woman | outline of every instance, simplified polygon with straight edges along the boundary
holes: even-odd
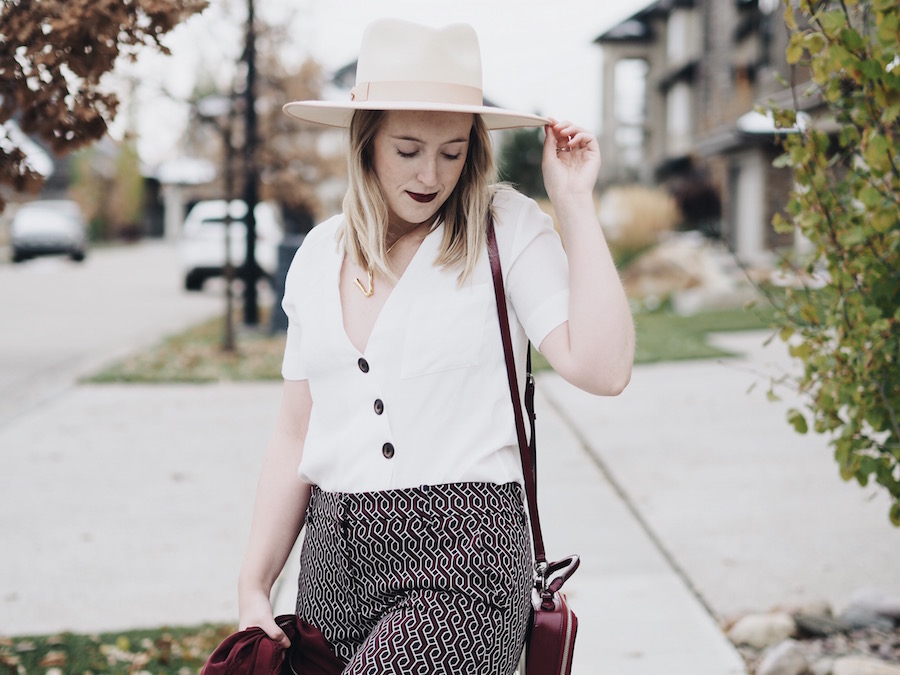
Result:
[[[521,650],[530,609],[531,555],[521,489],[522,476],[485,242],[489,214],[495,224],[520,371],[529,338],[563,378],[594,394],[617,395],[629,381],[635,339],[628,305],[595,215],[592,193],[601,163],[595,136],[573,125],[482,105],[478,42],[471,27],[458,24],[438,31],[401,21],[383,19],[366,29],[351,102],[296,101],[285,106],[287,114],[308,121],[350,128],[349,185],[342,213],[313,229],[298,252],[289,272],[283,305],[289,318],[282,404],[262,470],[248,549],[239,579],[240,625],[261,627],[273,639],[289,643],[273,619],[269,592],[305,524],[297,615],[322,631],[350,673],[513,673]],[[535,203],[510,189],[491,186],[494,170],[488,129],[544,125],[543,173],[564,241]]]

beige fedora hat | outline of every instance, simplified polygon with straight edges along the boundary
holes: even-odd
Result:
[[[284,113],[301,120],[336,127],[349,127],[354,110],[412,110],[474,113],[480,115],[489,129],[543,126],[550,121],[536,115],[487,106],[483,104],[481,61],[478,40],[474,30],[470,25],[460,23],[437,29],[397,19],[381,19],[370,24],[364,32],[357,65],[356,86],[352,89],[349,102],[338,102],[314,100],[290,102],[283,106]]]

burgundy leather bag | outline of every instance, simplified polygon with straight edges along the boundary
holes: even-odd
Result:
[[[530,443],[526,435],[523,411],[520,399],[500,261],[492,218],[487,229],[488,249],[512,403],[514,412],[530,520],[535,560],[532,596],[533,614],[526,641],[525,675],[570,675],[578,622],[561,591],[563,585],[577,568],[580,561],[576,554],[548,564],[545,553],[536,499],[536,452],[534,403],[534,379],[531,372],[530,343],[528,349],[525,396],[525,405],[530,419]]]

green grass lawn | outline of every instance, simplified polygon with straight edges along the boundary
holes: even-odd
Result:
[[[764,330],[773,327],[774,313],[768,304],[763,302],[753,307],[704,312],[691,316],[679,316],[665,312],[639,314],[635,316],[637,338],[635,363],[643,363],[720,357],[730,355],[710,345],[707,339],[709,333],[752,330]]]
[[[88,382],[101,383],[123,382],[128,383],[195,383],[225,381],[281,380],[280,372],[285,343],[285,333],[272,334],[268,333],[268,320],[263,318],[260,322],[261,329],[252,331],[238,329],[236,337],[237,349],[233,352],[223,352],[224,319],[220,317],[205,322],[166,339],[152,348],[133,354],[87,378]]]
[[[39,674],[43,675],[160,674],[194,675],[199,671],[208,656],[223,639],[237,628],[230,625],[205,625],[197,627],[171,629],[167,628],[84,635],[65,633],[50,636],[9,638],[0,636],[0,672],[20,675]]]
[[[239,331],[237,352],[227,353],[221,349],[224,321],[220,318],[208,321],[163,341],[154,347],[132,355],[87,378],[88,382],[185,383],[224,381],[281,380],[280,370],[285,341],[284,333],[272,335],[265,329],[253,332]],[[690,316],[679,316],[665,311],[636,314],[637,347],[635,360],[637,364],[679,360],[721,357],[729,355],[707,343],[707,335],[712,332],[766,329],[772,325],[772,310],[763,302],[757,307],[710,311]],[[548,368],[543,358],[535,352],[534,363],[535,370]]]
[[[635,314],[636,342],[635,364],[643,364],[670,361],[724,357],[732,355],[709,344],[708,337],[710,333],[734,331],[763,330],[771,328],[774,313],[768,304],[762,302],[756,307],[709,311],[690,316],[680,316],[667,311]],[[535,351],[533,355],[533,366],[536,371],[550,367],[540,354]]]

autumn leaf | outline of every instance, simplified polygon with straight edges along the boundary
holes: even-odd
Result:
[[[0,126],[14,118],[24,133],[42,140],[57,154],[67,153],[102,137],[117,111],[118,101],[115,95],[101,90],[100,83],[103,74],[111,72],[120,54],[132,54],[139,46],[150,46],[167,51],[159,40],[177,24],[206,6],[206,0],[181,0],[176,3],[165,0],[7,0],[0,5],[0,105]],[[0,146],[0,185],[7,184],[17,191],[37,191],[44,178],[29,166],[24,151],[7,136]],[[0,196],[0,212],[5,204]]]

